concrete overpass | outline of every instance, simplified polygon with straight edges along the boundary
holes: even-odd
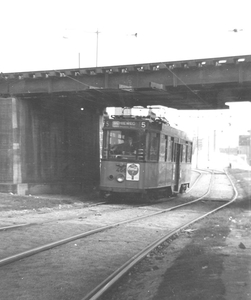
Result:
[[[99,150],[100,130],[102,123],[103,108],[110,106],[133,106],[162,105],[173,108],[182,109],[214,109],[227,108],[224,102],[249,101],[251,88],[251,56],[238,56],[184,61],[90,68],[10,73],[1,73],[0,78],[0,191],[22,194],[34,194],[44,192],[62,192],[82,190],[97,185],[99,181]]]
[[[160,105],[180,109],[213,109],[226,108],[225,102],[249,101],[251,88],[251,55],[247,56],[224,57],[183,61],[165,62],[142,64],[73,69],[10,73],[0,74],[0,96],[5,97],[12,96],[35,100],[44,99],[69,99],[73,101],[84,101],[86,106],[101,108],[112,106],[135,106]]]

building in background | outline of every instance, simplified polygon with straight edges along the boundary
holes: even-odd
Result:
[[[251,102],[244,102],[242,103],[235,103],[227,104],[231,107],[225,110],[203,111],[179,111],[177,124],[178,123],[179,128],[184,129],[184,128],[193,135],[194,155],[193,162],[196,162],[196,167],[200,167],[217,168],[217,166],[224,167],[228,166],[244,168],[251,164],[250,149],[250,138],[246,141],[245,145],[240,145],[240,136],[250,136],[250,128]]]

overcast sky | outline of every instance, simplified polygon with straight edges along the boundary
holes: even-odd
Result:
[[[66,0],[2,0],[1,5],[1,23],[0,72],[11,72],[75,68],[79,67],[79,52],[80,54],[80,67],[96,67],[97,29],[99,32],[98,37],[98,66],[144,63],[238,55],[251,54],[250,35],[251,31],[250,10],[250,1],[246,0],[233,1],[229,0],[213,0],[209,1],[197,0],[166,1],[160,0],[151,1],[131,0],[124,1],[116,0]],[[243,29],[235,34],[232,29]]]
[[[83,67],[108,66],[116,65],[159,62],[242,55],[251,55],[251,44],[250,39],[251,33],[250,0],[188,0],[157,0],[151,1],[139,0],[7,0],[1,0],[0,73],[13,72],[67,69]],[[227,115],[222,114],[217,118],[221,120],[220,132],[228,132],[226,138],[228,147],[233,139],[233,134],[244,134],[246,129],[250,129],[250,104],[238,105],[241,110],[230,109]],[[201,122],[207,117],[200,112]],[[97,46],[97,30],[98,32],[98,53],[96,52]],[[222,126],[228,128],[228,130],[221,130]],[[208,127],[212,122],[207,122]],[[237,28],[237,32],[232,31]]]

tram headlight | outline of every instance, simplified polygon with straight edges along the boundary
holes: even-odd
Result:
[[[116,180],[120,183],[124,181],[125,180],[125,176],[123,174],[119,174],[116,176]]]

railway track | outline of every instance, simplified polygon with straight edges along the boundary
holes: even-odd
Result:
[[[230,181],[234,191],[232,198],[226,203],[208,212],[203,214],[200,216],[188,221],[181,224],[172,230],[168,232],[162,237],[156,240],[147,247],[143,249],[121,266],[109,276],[102,282],[98,285],[81,300],[90,300],[101,299],[111,287],[118,283],[120,279],[140,261],[148,255],[152,251],[169,239],[173,238],[176,235],[182,230],[212,214],[219,210],[224,208],[234,202],[238,196],[238,193],[232,182],[228,176],[229,181]],[[208,191],[206,194],[210,194],[210,187]],[[211,182],[210,185],[211,187]]]
[[[93,207],[94,207],[106,204],[106,202],[101,202],[97,203],[86,206],[76,209],[74,209],[81,212],[74,213],[74,215],[73,216],[69,216],[62,218],[58,217],[56,220],[51,218],[46,219],[46,220],[35,222],[30,222],[14,224],[9,225],[5,226],[6,225],[0,225],[0,231],[4,231],[8,230],[15,229],[22,227],[37,225],[39,225],[47,223],[51,223],[64,220],[73,219],[80,215],[81,215],[83,210],[87,209],[87,210]],[[27,214],[26,217],[27,219]],[[40,213],[39,211],[38,213]],[[29,219],[29,216],[28,217]]]
[[[0,266],[35,254],[64,244],[70,242],[74,241],[117,226],[136,221],[153,216],[177,209],[184,206],[189,205],[200,200],[207,195],[208,191],[198,198],[198,197],[190,201],[180,201],[184,203],[177,205],[172,205],[168,208],[162,209],[149,213],[149,208],[157,205],[136,206],[139,210],[134,213],[135,217],[127,219],[127,216],[120,215],[117,219],[125,219],[122,221],[109,223],[104,220],[108,224],[104,226],[99,226],[100,220],[98,220],[98,224],[96,225],[95,219],[100,219],[101,214],[99,210],[92,210],[93,206],[90,206],[85,209],[91,209],[91,212],[85,210],[73,216],[65,218],[61,218],[56,220],[49,220],[21,225],[6,227],[2,229],[5,231],[9,229],[18,229],[21,235],[18,235],[16,240],[12,238],[12,232],[1,236],[5,240],[6,248],[8,247],[8,240],[10,244],[9,249],[14,248],[15,254],[4,257],[4,253],[0,253]],[[103,212],[107,214],[110,210],[112,214],[120,212],[123,210],[128,211],[135,210],[135,206],[120,206],[114,205],[107,207],[104,202],[94,206],[102,206]],[[67,226],[73,229],[69,232],[82,232],[77,234],[73,234],[65,239],[65,234],[62,228]],[[40,246],[44,231],[46,235],[51,236],[48,243]],[[22,239],[28,239],[31,237],[32,242],[23,244]],[[62,236],[63,238],[54,242],[57,236]],[[91,221],[87,222],[87,216],[88,216]],[[38,247],[34,247],[33,244],[38,244]],[[86,217],[86,219],[82,219],[82,215]],[[14,243],[16,247],[10,247]],[[46,237],[42,240],[48,240]],[[55,234],[51,233],[56,230]],[[200,178],[203,176],[200,173]],[[200,181],[197,179],[196,183]],[[32,247],[32,249],[26,249]],[[69,224],[65,222],[66,220]]]
[[[149,230],[149,220],[153,220],[151,224],[155,224],[149,238],[147,238],[146,245],[140,245],[141,249],[146,247],[146,249],[138,251],[138,254],[131,255],[131,251],[126,251],[128,252],[126,256],[130,255],[134,258],[131,258],[124,263],[122,267],[118,268],[116,272],[109,275],[107,279],[103,281],[99,279],[101,283],[92,291],[81,290],[81,294],[89,294],[83,299],[98,299],[94,297],[100,297],[100,292],[105,293],[104,286],[111,286],[120,277],[120,273],[124,274],[133,265],[155,247],[164,240],[175,234],[183,228],[213,212],[216,208],[210,209],[214,206],[224,207],[225,206],[220,206],[215,202],[207,207],[207,212],[199,216],[197,212],[189,213],[190,217],[188,221],[186,217],[187,211],[185,208],[192,204],[194,205],[209,196],[210,191],[209,187],[206,192],[201,196],[186,203],[163,209],[157,208],[157,211],[149,213],[147,212],[139,217],[132,218],[105,226],[63,239],[22,252],[4,258],[0,260],[0,273],[3,268],[7,268],[10,263],[23,264],[25,260],[19,261],[20,260],[36,254],[41,256],[41,252],[44,252],[43,259],[46,259],[45,250],[51,249],[57,247],[55,250],[50,250],[50,254],[54,251],[58,252],[62,251],[60,246],[67,244],[67,248],[71,247],[73,241],[77,242],[80,245],[90,251],[92,242],[94,242],[94,251],[96,247],[100,245],[103,241],[107,242],[107,236],[104,231],[111,230],[115,230],[111,235],[117,237],[124,234],[128,235],[128,229],[130,233],[134,229],[134,239],[136,239]],[[166,222],[166,213],[173,214],[173,210],[177,210],[176,218],[186,219],[181,225],[172,227],[167,233],[163,234],[166,229],[171,227],[170,223]],[[119,241],[108,242],[111,244],[124,245],[123,238]],[[150,243],[149,241],[154,239],[155,236],[161,234],[161,238]],[[118,229],[114,229],[119,227],[124,228],[121,233],[117,233]],[[201,175],[196,184],[200,183],[204,175]],[[213,175],[212,174],[210,180],[208,180],[208,175],[206,181],[211,183],[211,187]],[[157,234],[153,234],[153,233],[158,227]],[[139,248],[139,246],[135,246],[134,245],[135,251]],[[35,255],[32,262],[36,261],[36,257]],[[144,230],[140,232],[139,228],[144,228]],[[156,216],[158,216],[158,221],[156,224]],[[133,239],[127,242],[131,244]],[[56,299],[54,294],[52,299]],[[180,208],[183,210],[179,212]],[[75,248],[73,252],[75,253]],[[47,297],[46,299],[51,299]]]
[[[18,223],[15,222],[11,224],[10,225],[5,225],[1,224],[1,218],[0,221],[0,232],[3,231],[11,230],[29,226],[34,226],[46,224],[50,223],[54,223],[60,221],[70,220],[75,218],[80,217],[84,214],[83,210],[90,210],[90,209],[104,205],[104,207],[106,207],[110,205],[115,206],[116,206],[116,202],[114,205],[114,202],[102,201],[104,202],[100,202],[92,204],[74,210],[78,212],[76,212],[71,216],[64,217],[56,216],[55,220],[55,216],[49,217],[45,219],[34,222],[30,222],[20,223],[20,221],[18,221]],[[198,173],[199,175],[195,180],[190,188],[186,193],[188,193],[196,184],[199,180],[202,175],[201,171],[193,171]],[[160,203],[162,201],[166,201],[166,198],[162,199],[158,199],[160,200],[149,203],[147,201],[146,206],[153,205],[156,203]],[[135,207],[141,207],[145,204],[143,202],[132,206]],[[30,219],[29,215],[25,215],[25,219]],[[176,197],[175,197],[171,197],[167,200],[176,199]],[[123,208],[120,204],[119,208],[119,210],[123,209]],[[128,209],[128,206],[124,208],[124,209]],[[11,222],[8,219],[8,224]],[[131,205],[134,203],[128,203]],[[2,223],[4,223],[3,220]]]
[[[136,217],[140,215],[144,215],[148,212],[147,208],[161,204],[161,199],[156,205],[152,203],[144,206],[139,204],[133,205],[118,204],[102,202],[87,206],[80,209],[75,209],[73,213],[67,211],[67,216],[62,216],[60,211],[46,215],[44,218],[43,214],[38,214],[38,220],[33,221],[33,215],[25,215],[24,218],[31,219],[33,222],[22,224],[13,224],[10,226],[2,226],[0,229],[0,239],[4,240],[5,248],[0,248],[0,260],[6,257],[6,249],[9,249],[9,256],[16,256],[18,252],[22,253],[28,251],[32,253],[34,248],[38,248],[38,252],[43,250],[42,242],[46,244],[45,249],[58,245],[54,241],[61,237],[63,243],[80,238],[89,234],[87,233],[82,234],[83,231],[90,231],[95,233],[95,230],[100,227],[100,223],[101,215],[107,214],[110,210],[112,214],[122,210],[135,210],[135,208],[140,208],[131,215]],[[178,200],[174,197],[168,199],[168,203],[165,203],[166,199],[162,199],[162,202],[171,207],[176,206],[171,200]],[[109,228],[109,221],[105,220],[102,222],[108,226],[104,226],[104,229],[100,228],[101,231]],[[180,198],[178,202],[181,203],[186,203],[188,200]],[[120,214],[117,220],[122,220],[127,217]],[[23,243],[23,239],[31,239],[31,243]],[[65,238],[67,230],[69,238]],[[21,234],[16,235],[15,230]],[[16,244],[13,248],[12,244]],[[198,177],[196,181],[197,183],[199,178]],[[11,230],[11,233],[6,231]],[[59,245],[62,244],[60,240]],[[36,244],[39,247],[35,247]],[[109,215],[107,219],[109,220]]]

